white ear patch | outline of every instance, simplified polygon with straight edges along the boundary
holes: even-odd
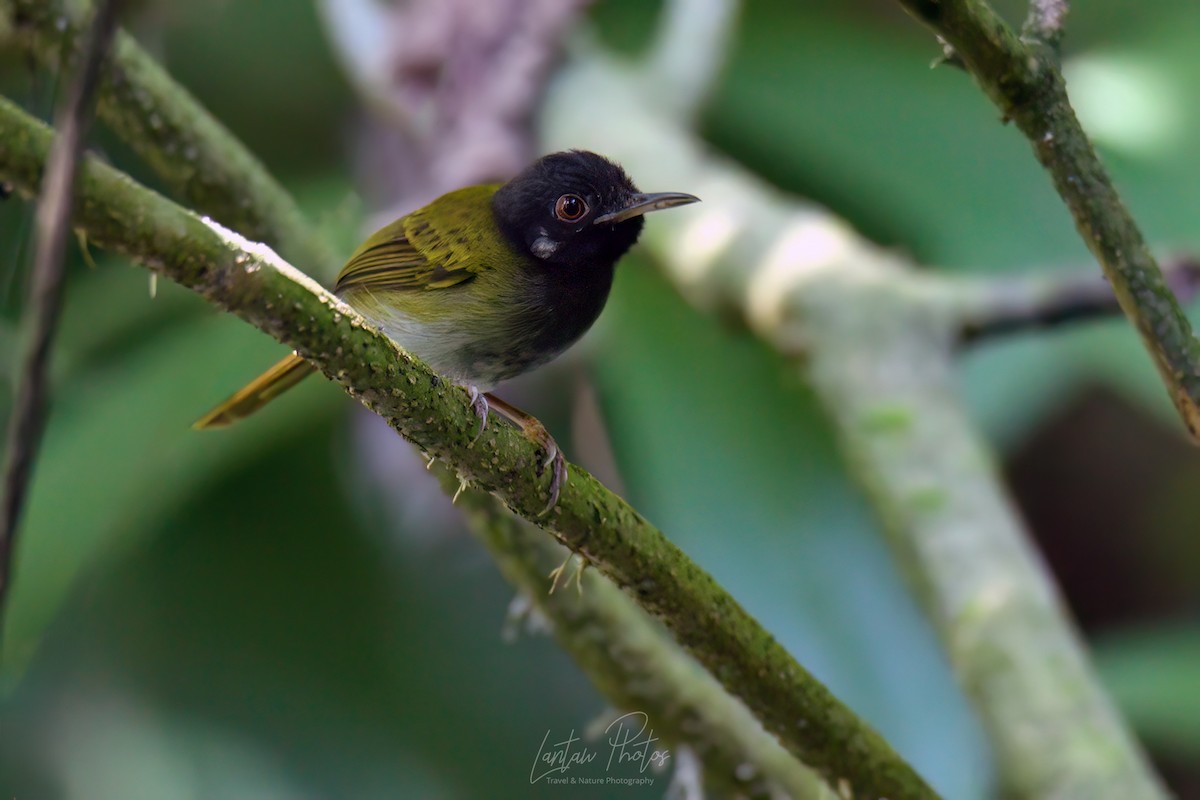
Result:
[[[549,258],[554,255],[562,243],[554,240],[543,234],[533,241],[530,247],[531,252],[537,257],[544,260]]]

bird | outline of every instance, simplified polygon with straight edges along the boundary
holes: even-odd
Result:
[[[568,477],[563,452],[541,422],[490,392],[496,385],[548,363],[581,338],[599,316],[612,288],[616,264],[638,240],[647,213],[698,202],[698,197],[680,192],[641,193],[622,167],[605,157],[586,150],[570,150],[543,155],[507,182],[471,186],[452,191],[378,229],[353,252],[335,280],[333,292],[399,345],[466,391],[483,433],[492,409],[518,427],[544,454],[538,473],[551,469],[545,513],[555,506]],[[293,352],[201,417],[192,427],[203,430],[226,427],[252,414],[316,370]]]

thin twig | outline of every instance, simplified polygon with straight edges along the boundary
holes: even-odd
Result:
[[[569,465],[570,477],[551,514],[544,516],[546,479],[539,471],[541,450],[517,430],[495,425],[478,438],[478,421],[467,396],[373,329],[352,309],[269,250],[209,221],[201,220],[91,157],[84,162],[76,222],[97,246],[115,249],[175,280],[288,345],[384,419],[405,438],[451,466],[463,478],[500,498],[511,510],[544,528],[637,599],[644,610],[662,619],[682,645],[788,749],[832,785],[846,788],[850,797],[929,798],[937,796],[887,742],[817,681],[708,574],[626,503],[577,466]],[[50,131],[0,97],[0,180],[11,180],[23,194],[29,193],[45,158]]]
[[[1136,223],[1121,200],[1070,105],[1056,53],[1045,47],[1022,41],[984,0],[898,0],[902,6],[951,44],[972,75],[1002,112],[1025,134],[1075,220],[1077,230],[1102,267],[1126,316],[1133,322],[1193,440],[1200,443],[1200,345],[1187,318],[1167,284]],[[1049,2],[1038,14],[1039,25],[1061,21],[1061,6]]]
[[[78,163],[89,124],[101,66],[111,45],[122,0],[103,0],[97,5],[84,48],[82,63],[57,116],[58,132],[48,158],[38,203],[31,284],[25,314],[25,336],[14,406],[9,420],[3,472],[3,499],[0,514],[0,613],[7,596],[19,522],[45,420],[47,401],[47,374],[65,286],[65,254],[68,243],[73,192]]]
[[[1107,281],[1092,272],[1050,277],[1017,277],[972,279],[963,287],[958,301],[963,309],[962,340],[973,343],[980,340],[1031,329],[1053,327],[1084,320],[1110,317],[1121,314],[1121,309]],[[1183,304],[1187,304],[1200,295],[1200,261],[1192,257],[1179,257],[1165,262],[1163,269],[1167,284]]]

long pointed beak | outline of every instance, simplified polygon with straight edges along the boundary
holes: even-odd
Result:
[[[600,216],[593,220],[593,225],[614,224],[654,211],[700,202],[699,198],[689,194],[672,192],[646,194],[640,193],[631,195],[624,208]]]

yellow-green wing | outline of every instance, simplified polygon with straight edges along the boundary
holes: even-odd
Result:
[[[494,227],[491,216],[490,199],[495,190],[495,186],[480,186],[456,191],[382,228],[365,241],[351,257],[338,276],[335,286],[336,293],[359,289],[399,291],[410,290],[444,289],[469,281],[491,260],[484,256],[489,249],[476,239],[490,239],[488,227]]]
[[[351,257],[338,276],[334,291],[340,293],[355,289],[380,290],[413,290],[448,287],[474,277],[467,269],[447,269],[443,265],[432,262],[410,242],[403,229],[404,219],[391,224],[370,237]]]

